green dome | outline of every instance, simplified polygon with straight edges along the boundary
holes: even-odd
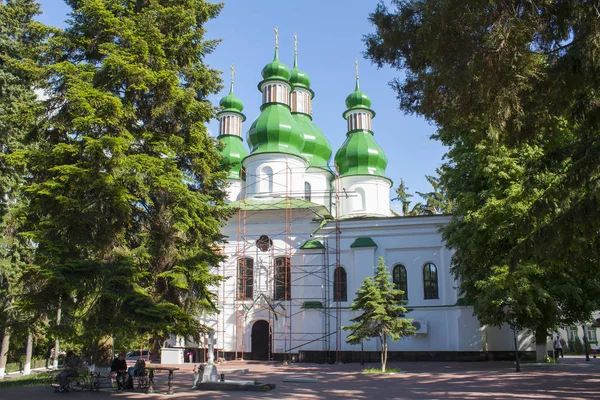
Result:
[[[370,109],[371,105],[371,101],[369,97],[365,93],[360,90],[358,80],[357,78],[355,91],[348,95],[345,101],[346,107],[349,109],[361,108]]]
[[[243,110],[243,104],[241,100],[233,92],[233,82],[230,88],[230,93],[226,96],[222,98],[219,104],[222,109],[221,112],[236,112],[241,113]]]
[[[243,144],[242,138],[236,135],[221,135],[217,138],[224,144],[224,148],[220,152],[222,165],[228,165],[229,169],[228,179],[240,179],[240,172],[242,165],[242,160],[249,154]]]
[[[301,156],[301,151],[304,146],[304,136],[300,127],[291,114],[288,106],[280,103],[268,103],[263,106],[262,112],[252,124],[247,134],[247,141],[251,149],[251,154],[274,152],[291,154]]]
[[[330,170],[328,165],[332,154],[332,147],[329,141],[325,137],[323,133],[313,122],[310,116],[302,113],[294,113],[293,116],[300,126],[302,131],[304,134],[304,146],[302,151],[302,155],[309,163],[309,167],[315,167]]]
[[[340,176],[363,175],[371,175],[385,177],[385,169],[387,165],[387,158],[382,149],[375,141],[371,132],[367,131],[357,131],[349,133],[344,143],[337,152],[335,156],[335,163]]]
[[[295,67],[294,67],[291,72],[290,83],[295,87],[301,87],[309,89],[311,83],[309,78],[308,75],[299,69]]]
[[[283,63],[279,61],[278,56],[278,51],[276,48],[275,53],[274,60],[268,64],[264,67],[261,73],[263,80],[279,80],[288,81],[290,78],[290,72],[287,66]]]
[[[297,65],[297,54],[294,57],[294,64],[289,82],[295,87],[302,87],[308,89],[310,89],[311,82],[307,74],[299,69]]]

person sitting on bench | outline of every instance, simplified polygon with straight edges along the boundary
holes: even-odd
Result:
[[[69,382],[69,377],[74,377],[78,376],[77,365],[78,367],[78,360],[75,356],[73,350],[68,350],[63,361],[63,371],[58,374],[55,378],[59,385],[58,390],[60,392],[68,392]]]
[[[116,373],[116,378],[119,391],[129,389],[133,389],[133,383],[131,377],[127,371],[127,363],[125,359],[126,353],[121,351],[116,358],[112,361],[111,366],[111,373]]]

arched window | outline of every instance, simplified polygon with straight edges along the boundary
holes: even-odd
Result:
[[[260,178],[260,186],[261,192],[262,194],[267,193],[273,193],[273,172],[272,168],[271,168],[267,166],[267,167],[262,168]]]
[[[428,263],[424,265],[423,271],[424,293],[424,299],[438,299],[438,284],[437,267],[432,263]]]
[[[237,298],[242,300],[249,299],[253,299],[253,283],[254,279],[253,272],[253,258],[238,258],[237,273]]]
[[[403,301],[408,299],[407,293],[408,295],[407,286],[407,272],[405,266],[401,264],[398,264],[393,267],[393,282],[398,290],[402,290],[404,293],[402,296]]]
[[[334,275],[334,301],[347,301],[347,276],[346,272],[344,268],[339,266],[335,268]]]
[[[305,182],[305,200],[307,201],[311,201],[311,186],[309,182]]]
[[[275,285],[274,300],[291,300],[291,273],[290,262],[289,258],[285,257],[279,257],[275,259]]]
[[[365,211],[366,209],[365,194],[365,190],[362,188],[356,188],[355,187],[354,192],[352,199],[353,207],[354,211]]]

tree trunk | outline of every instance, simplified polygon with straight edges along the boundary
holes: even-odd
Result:
[[[53,362],[53,366],[56,370],[58,368],[59,346],[59,341],[57,336],[55,339],[54,355]],[[56,321],[56,326],[58,327],[60,326],[61,314],[61,299],[60,296],[58,299],[58,303]]]
[[[9,351],[10,338],[11,332],[9,327],[5,327],[4,333],[1,346],[0,347],[0,379],[4,378],[7,360],[8,351]]]
[[[548,353],[547,344],[547,336],[546,329],[539,329],[535,331],[536,349],[536,361],[541,362]]]
[[[26,352],[24,366],[23,371],[23,375],[29,375],[31,372],[31,360],[32,356],[33,338],[31,331],[28,334],[26,346]]]
[[[381,368],[382,372],[386,372],[387,356],[387,338],[385,334],[384,333],[382,340],[382,349],[381,364]]]

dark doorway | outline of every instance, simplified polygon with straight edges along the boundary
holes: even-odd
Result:
[[[269,337],[270,339],[269,331],[270,331],[268,322],[264,320],[259,320],[254,323],[252,327],[251,340],[251,358],[254,360],[262,360],[267,361],[269,356]]]

